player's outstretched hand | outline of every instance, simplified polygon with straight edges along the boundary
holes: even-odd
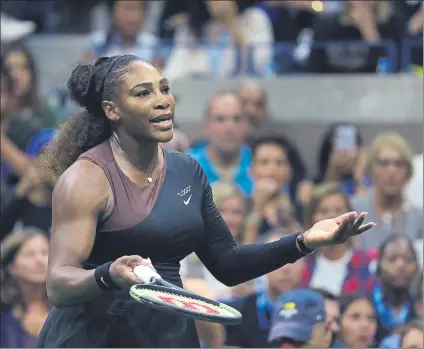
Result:
[[[305,245],[311,249],[315,249],[326,246],[341,244],[347,241],[348,238],[361,234],[376,226],[375,222],[363,224],[367,215],[367,212],[363,212],[358,215],[357,212],[353,211],[342,215],[333,219],[328,219],[320,221],[313,225],[312,228],[304,233]]]
[[[123,288],[141,283],[139,279],[134,272],[134,267],[141,265],[149,267],[153,270],[155,270],[150,260],[151,259],[145,259],[141,257],[136,255],[126,256],[121,257],[116,260],[111,264],[109,272],[112,279],[118,286]]]

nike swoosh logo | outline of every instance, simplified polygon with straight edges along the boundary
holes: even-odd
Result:
[[[105,281],[103,277],[100,278],[100,279],[103,284],[107,287],[109,287],[109,286]]]
[[[188,205],[192,196],[192,194],[191,194],[188,199],[183,201],[185,205]]]

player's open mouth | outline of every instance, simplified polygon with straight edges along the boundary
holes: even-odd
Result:
[[[150,120],[150,123],[160,124],[165,123],[172,122],[173,116],[173,114],[171,113],[167,114],[160,115]]]

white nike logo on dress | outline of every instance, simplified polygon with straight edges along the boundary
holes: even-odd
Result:
[[[192,196],[192,194],[191,194],[188,199],[183,201],[185,205],[188,205]]]
[[[105,281],[103,277],[100,278],[100,279],[103,284],[107,287],[109,288],[109,286]]]

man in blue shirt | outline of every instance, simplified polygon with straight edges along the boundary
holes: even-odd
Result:
[[[207,106],[205,118],[205,132],[206,140],[190,150],[187,153],[197,160],[201,166],[211,184],[220,181],[235,183],[246,196],[252,191],[252,181],[249,174],[251,163],[251,152],[245,143],[250,125],[247,117],[243,114],[241,101],[234,93],[228,92],[220,92],[211,99]]]

